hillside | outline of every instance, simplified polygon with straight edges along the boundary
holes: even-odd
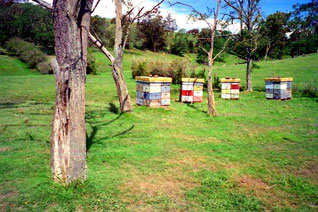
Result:
[[[296,97],[289,101],[266,101],[264,92],[241,93],[239,101],[226,101],[219,98],[219,93],[216,93],[217,118],[210,118],[207,114],[206,92],[203,103],[185,104],[178,102],[179,92],[179,85],[173,85],[171,93],[172,105],[167,108],[149,108],[135,105],[135,81],[131,78],[130,67],[132,58],[150,58],[173,60],[176,56],[137,51],[130,55],[125,55],[125,76],[134,105],[134,112],[119,114],[115,86],[111,76],[109,64],[100,53],[96,53],[99,75],[87,75],[86,98],[87,161],[88,179],[83,183],[75,183],[68,187],[56,184],[51,180],[50,161],[50,135],[55,93],[55,84],[53,75],[36,75],[24,67],[18,69],[20,62],[6,56],[0,56],[1,63],[0,74],[0,162],[0,209],[7,210],[14,208],[25,211],[266,211],[316,211],[318,203],[318,181],[317,177],[318,151],[318,106],[315,98]],[[295,85],[303,88],[309,80],[314,80],[317,85],[318,70],[317,64],[318,54],[306,57],[258,63],[261,68],[254,71],[254,85],[264,87],[264,77],[275,75],[295,77]],[[244,82],[244,65],[224,64],[216,64],[215,69],[219,77],[228,76],[241,77]],[[14,61],[13,68],[8,68],[9,61]]]
[[[253,70],[253,85],[256,90],[264,89],[264,79],[267,77],[277,76],[286,77],[293,77],[296,86],[300,89],[305,88],[308,83],[312,82],[318,86],[318,62],[318,54],[313,54],[308,56],[273,61],[261,62],[256,62],[259,68]],[[225,58],[226,63],[216,63],[214,67],[214,71],[219,78],[226,77],[236,77],[241,79],[244,86],[245,83],[246,64],[240,64],[236,65],[236,63],[241,62],[241,60],[230,55]],[[126,80],[129,81],[131,77],[130,71],[132,59],[164,60],[171,61],[181,57],[162,53],[154,53],[150,51],[146,51],[144,52],[136,50],[130,54],[125,54],[124,61],[124,68]],[[103,73],[105,72],[110,73],[111,70],[109,61],[101,53],[97,52],[95,53],[98,66],[98,73]],[[186,55],[185,58],[188,58],[198,66],[198,70],[206,68],[205,66],[196,64],[194,55]]]

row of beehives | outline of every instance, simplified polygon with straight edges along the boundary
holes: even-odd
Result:
[[[161,106],[170,106],[170,84],[172,80],[171,78],[163,77],[136,77],[137,83],[137,88],[136,97],[138,105],[144,105],[152,107]],[[266,99],[291,99],[291,94],[292,78],[266,78]],[[204,79],[188,78],[182,78],[182,82],[180,92],[180,102],[203,102],[203,87]],[[232,78],[222,78],[221,81],[221,98],[226,99],[239,99],[240,79]]]

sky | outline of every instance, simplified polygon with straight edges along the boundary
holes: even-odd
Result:
[[[189,21],[187,16],[192,12],[187,8],[181,5],[170,7],[168,0],[165,0],[160,9],[162,15],[165,16],[171,12],[172,18],[176,19],[177,24],[179,29],[184,29],[188,30],[190,29],[197,28],[201,29],[207,27],[206,23],[198,21],[197,22]],[[264,16],[267,16],[277,11],[288,12],[293,11],[292,6],[298,3],[302,4],[310,2],[310,0],[261,0],[260,3]],[[98,15],[102,17],[111,18],[115,17],[115,9],[114,4],[112,0],[101,0],[96,10],[94,11],[93,15]],[[207,11],[207,7],[214,8],[216,0],[170,0],[171,2],[180,1],[191,5],[197,10],[203,13]],[[149,9],[153,7],[160,0],[132,0],[135,5],[139,5]],[[229,30],[233,32],[237,32],[239,25],[234,23],[232,26],[229,26]],[[44,0],[50,3],[52,3],[52,0]]]

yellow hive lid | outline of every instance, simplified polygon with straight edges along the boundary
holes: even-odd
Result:
[[[134,78],[138,81],[151,82],[172,82],[172,78],[168,77],[157,77],[141,76],[136,76],[136,78]]]
[[[204,83],[204,79],[198,78],[182,78],[182,82],[199,82]]]
[[[289,78],[273,77],[271,78],[265,78],[265,81],[280,82],[293,81],[293,78],[289,77]]]
[[[223,78],[222,77],[221,82],[240,82],[240,79],[236,78]]]

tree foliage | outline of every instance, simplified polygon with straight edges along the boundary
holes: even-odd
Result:
[[[52,15],[50,11],[39,6],[28,3],[11,3],[13,4],[6,5],[0,4],[0,43],[4,44],[4,42],[12,37],[18,37],[26,41],[31,42],[42,47],[45,52],[50,54],[54,53],[54,43],[53,22]]]

